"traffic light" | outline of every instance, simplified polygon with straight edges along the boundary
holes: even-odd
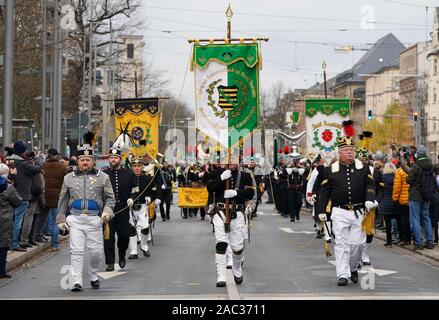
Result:
[[[368,110],[368,117],[367,115],[368,120],[372,120],[372,110]]]
[[[416,122],[418,118],[418,113],[417,112],[413,112],[413,120]]]

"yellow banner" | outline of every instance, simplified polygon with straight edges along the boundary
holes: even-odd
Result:
[[[132,147],[130,151],[132,152],[134,156],[142,156],[147,152],[152,158],[156,158],[158,151],[159,114],[158,109],[158,98],[153,98],[145,99],[123,99],[115,100],[115,119],[116,137],[120,135],[125,128],[131,139]]]
[[[178,190],[178,206],[186,208],[198,208],[206,206],[208,202],[208,193],[207,188],[203,187],[202,188],[188,187],[179,187]]]

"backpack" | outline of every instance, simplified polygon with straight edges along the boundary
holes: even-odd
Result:
[[[435,177],[432,169],[428,170],[423,170],[422,185],[422,196],[424,200],[425,201],[430,201],[434,200],[437,195],[437,185]]]

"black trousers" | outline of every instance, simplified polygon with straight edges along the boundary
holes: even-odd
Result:
[[[300,212],[302,205],[302,190],[300,189],[288,189],[287,194],[287,212],[284,212],[289,215],[291,219],[300,219]]]
[[[170,219],[170,208],[172,196],[172,193],[163,193],[161,197],[160,209],[161,217],[163,220]],[[166,214],[165,211],[165,205],[166,207]]]
[[[128,247],[130,238],[129,235],[129,212],[130,211],[126,210],[117,214],[109,223],[110,232],[110,236],[108,240],[104,240],[104,246],[105,258],[106,264],[115,264],[115,235],[117,232],[117,243],[118,249],[119,261],[124,261]]]
[[[8,249],[7,247],[4,247],[0,248],[0,275],[2,275],[6,274],[6,261]]]
[[[407,205],[400,205],[400,216],[401,226],[400,239],[401,241],[410,242],[411,238],[410,221],[410,213],[409,206]]]
[[[288,189],[284,188],[278,188],[276,193],[274,196],[277,203],[277,208],[280,214],[287,214],[288,210]]]
[[[401,223],[400,214],[386,214],[384,215],[383,216],[385,221],[386,235],[386,242],[389,244],[393,243],[392,242],[392,228],[391,221],[392,219],[396,219],[398,227],[398,231],[400,235],[402,232],[401,227]]]
[[[436,242],[438,239],[438,213],[439,205],[437,204],[432,204],[432,202],[430,202],[429,211],[430,220],[431,222],[434,239]]]
[[[204,208],[191,208],[193,209],[189,209],[196,218],[196,216],[199,209],[200,211],[200,215],[201,217],[205,217],[205,212]]]

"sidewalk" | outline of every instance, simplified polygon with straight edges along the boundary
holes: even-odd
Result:
[[[50,240],[47,242],[43,243],[39,246],[33,246],[32,248],[28,248],[26,252],[21,252],[13,251],[9,250],[7,256],[6,272],[9,272],[24,264],[32,258],[39,254],[44,252],[48,252],[51,248]],[[64,237],[59,235],[59,245],[68,238],[68,236]]]
[[[404,249],[413,253],[429,258],[438,262],[439,262],[439,246],[435,245],[435,249],[429,249],[417,250],[415,251],[411,250],[412,245],[406,246],[401,246],[393,243],[392,248],[398,247],[396,248],[399,248]],[[383,241],[383,244],[386,240],[386,236],[385,232],[377,229],[376,231],[375,238]],[[384,245],[380,243],[379,245],[382,245],[384,248]]]

